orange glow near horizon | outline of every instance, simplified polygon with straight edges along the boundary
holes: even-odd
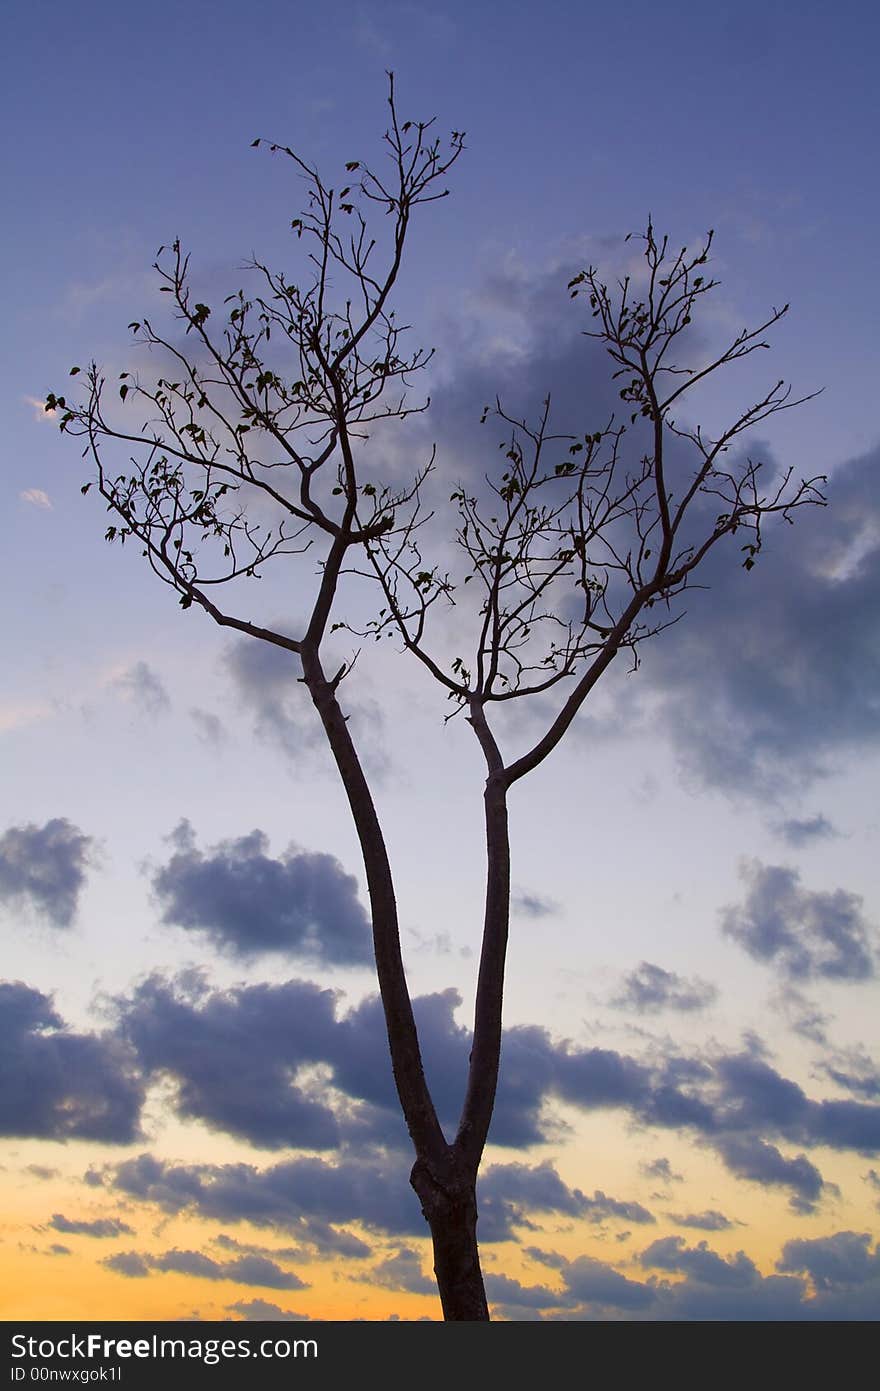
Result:
[[[344,1225],[372,1247],[373,1255],[362,1260],[294,1257],[296,1238],[276,1228],[164,1212],[156,1205],[139,1203],[104,1186],[84,1184],[82,1174],[110,1162],[110,1152],[83,1145],[60,1147],[34,1141],[17,1145],[2,1180],[4,1218],[0,1230],[0,1317],[7,1320],[92,1319],[170,1321],[185,1318],[217,1320],[247,1316],[233,1305],[266,1305],[314,1320],[440,1319],[439,1298],[385,1287],[373,1270],[402,1247],[417,1251],[423,1276],[432,1279],[430,1242],[424,1238],[379,1239],[353,1222]],[[568,1260],[587,1255],[642,1283],[657,1273],[673,1281],[679,1277],[645,1268],[638,1257],[651,1242],[675,1233],[691,1248],[703,1242],[727,1260],[743,1249],[766,1277],[774,1272],[785,1242],[796,1237],[814,1238],[842,1230],[863,1232],[875,1229],[874,1196],[864,1181],[865,1160],[828,1151],[819,1156],[820,1167],[839,1185],[840,1193],[820,1214],[803,1218],[791,1213],[784,1192],[735,1181],[710,1151],[689,1146],[678,1136],[633,1131],[620,1117],[571,1115],[569,1141],[553,1159],[565,1183],[591,1197],[598,1192],[647,1206],[655,1221],[635,1223],[618,1218],[594,1223],[543,1213],[534,1214],[535,1229],[521,1231],[521,1243],[485,1244],[482,1255],[485,1273],[561,1290],[560,1273],[523,1249],[528,1246]],[[107,1268],[102,1261],[113,1254],[137,1252],[149,1262],[170,1251],[198,1253],[220,1264],[251,1248],[305,1282],[307,1289],[289,1289],[154,1269],[137,1278]],[[59,1231],[50,1224],[56,1212],[76,1222],[113,1218],[133,1229],[108,1239]],[[725,1231],[700,1230],[680,1220],[707,1211],[723,1211],[732,1223]],[[645,1162],[661,1153],[668,1159],[674,1181],[662,1187],[644,1171]],[[494,1148],[485,1163],[546,1162],[546,1154],[516,1155]],[[238,1245],[225,1247],[218,1239],[223,1232]]]

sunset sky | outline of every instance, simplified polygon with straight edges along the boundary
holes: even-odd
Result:
[[[302,184],[255,139],[289,143],[337,186],[348,160],[381,161],[389,68],[395,71],[400,116],[467,133],[444,200],[417,210],[395,305],[414,342],[437,350],[416,391],[432,396],[430,409],[375,446],[373,467],[408,476],[437,448],[436,544],[452,529],[448,486],[498,468],[500,432],[479,413],[497,395],[510,413],[532,419],[549,391],[559,432],[598,430],[618,400],[610,366],[566,283],[592,263],[610,280],[639,270],[636,235],[648,224],[694,248],[712,227],[714,291],[691,341],[702,358],[790,302],[765,351],[713,378],[687,423],[717,431],[782,376],[811,401],[766,422],[744,444],[769,474],[827,475],[828,508],[801,508],[794,526],[768,525],[755,569],[744,570],[737,540],[714,553],[678,624],[644,647],[638,672],[618,658],[554,756],[510,791],[514,890],[501,1085],[478,1193],[486,1290],[496,1319],[851,1319],[880,1317],[880,879],[880,428],[877,421],[877,7],[864,0],[741,3],[438,3],[162,0],[142,6],[14,0],[6,24],[3,564],[4,653],[0,703],[0,1318],[434,1319],[440,1316],[424,1219],[408,1182],[412,1153],[394,1093],[371,959],[363,864],[343,794],[295,663],[279,650],[220,629],[156,581],[138,551],[104,544],[107,517],[78,448],[43,410],[47,392],[77,392],[68,370],[96,358],[109,377],[150,364],[126,325],[147,316],[176,334],[152,267],[158,247],[180,237],[206,303],[238,290],[249,256],[296,272]],[[340,691],[391,848],[408,970],[429,1078],[448,1135],[463,1096],[482,912],[482,754],[422,667],[390,643],[368,646]],[[313,594],[315,563],[301,555],[236,600],[295,632]],[[552,691],[498,724],[505,756],[524,753],[559,707]],[[468,649],[462,609],[435,607],[437,652]],[[331,650],[350,661],[356,640],[335,636]]]

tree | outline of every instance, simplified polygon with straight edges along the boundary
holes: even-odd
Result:
[[[160,250],[155,267],[184,332],[163,336],[147,318],[129,326],[169,366],[152,381],[123,371],[116,401],[94,362],[80,404],[51,392],[46,409],[59,410],[61,430],[84,440],[99,491],[113,516],[106,540],[135,539],[155,573],[177,593],[182,609],[200,608],[217,623],[279,647],[296,659],[341,777],[362,851],[371,909],[375,960],[398,1096],[415,1151],[411,1180],[432,1233],[436,1276],[446,1320],[488,1319],[477,1241],[476,1178],[490,1127],[499,1069],[510,890],[508,793],[557,747],[600,677],[624,650],[637,662],[639,645],[679,619],[674,603],[710,551],[728,537],[738,537],[743,566],[751,570],[761,547],[763,519],[824,502],[818,478],[796,481],[790,470],[763,490],[760,464],[730,454],[745,430],[798,403],[781,381],[712,437],[679,416],[695,385],[766,346],[763,335],[787,312],[787,305],[695,367],[680,361],[693,315],[717,283],[706,276],[712,232],[697,251],[673,251],[650,223],[641,239],[644,272],[609,289],[592,266],[570,280],[571,297],[589,302],[588,333],[608,349],[624,413],[576,437],[552,432],[549,396],[537,421],[516,418],[497,399],[481,416],[501,425],[502,468],[481,482],[468,478],[452,492],[457,574],[425,559],[426,498],[433,454],[406,487],[393,486],[375,462],[385,425],[428,407],[410,403],[409,386],[432,355],[407,349],[391,303],[416,208],[447,195],[441,183],[464,149],[460,131],[442,146],[428,122],[399,121],[391,77],[385,173],[352,159],[338,193],[291,147],[272,145],[306,181],[306,207],[291,225],[309,255],[303,284],[254,260],[255,294],[239,290],[226,299],[225,319],[193,296],[187,256],[178,242]],[[353,661],[327,676],[323,658],[329,635],[339,630],[365,638],[394,634],[469,721],[485,762],[486,893],[471,1056],[459,1128],[451,1143],[443,1133],[425,1077],[400,947],[393,876],[376,807],[339,696]],[[295,635],[258,625],[215,598],[216,586],[261,574],[272,561],[315,548],[319,565],[306,620]],[[563,694],[541,737],[515,758],[503,755],[491,719],[497,706],[559,687]],[[439,601],[457,604],[473,629],[472,645],[450,661],[428,645],[429,611]],[[380,603],[357,623],[343,602],[350,574],[374,585]],[[142,425],[125,426],[135,403],[147,411]],[[370,229],[381,213],[385,235]]]

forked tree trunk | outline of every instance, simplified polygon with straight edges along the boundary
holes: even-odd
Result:
[[[432,1235],[435,1273],[445,1321],[490,1321],[477,1243],[477,1209],[474,1177],[449,1174],[439,1180],[422,1160],[417,1160],[412,1171],[410,1181],[418,1196]]]
[[[433,1238],[434,1268],[445,1321],[490,1321],[477,1244],[476,1178],[491,1119],[498,1076],[501,1036],[501,1009],[509,904],[509,855],[506,800],[500,756],[479,710],[474,720],[491,768],[486,790],[488,872],[486,910],[468,1084],[458,1133],[452,1145],[445,1140],[426,1081],[400,949],[398,921],[391,871],[379,822],[350,732],[335,695],[336,682],[327,682],[316,649],[304,642],[301,653],[305,681],[322,720],[347,796],[362,849],[371,905],[376,966],[398,1096],[417,1157],[409,1179],[418,1196]]]

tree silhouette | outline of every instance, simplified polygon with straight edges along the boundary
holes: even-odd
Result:
[[[220,312],[193,298],[187,256],[178,242],[160,250],[155,267],[184,332],[162,333],[146,318],[129,326],[167,364],[152,382],[124,371],[115,395],[94,363],[86,370],[87,392],[79,405],[51,392],[46,409],[60,411],[61,430],[84,440],[98,489],[113,516],[106,540],[135,539],[155,573],[177,593],[182,608],[199,607],[217,623],[283,649],[298,663],[343,783],[362,851],[371,908],[375,960],[397,1092],[415,1152],[411,1180],[432,1233],[436,1276],[446,1320],[488,1320],[477,1242],[476,1180],[493,1113],[502,1041],[502,1003],[510,892],[507,793],[557,747],[599,678],[625,649],[637,662],[640,645],[679,618],[674,602],[713,547],[735,535],[747,570],[760,552],[763,518],[823,501],[819,478],[797,482],[790,470],[763,489],[760,464],[730,453],[745,430],[798,403],[781,381],[712,438],[679,416],[699,382],[766,346],[763,335],[786,314],[787,305],[695,367],[680,361],[693,315],[716,283],[705,274],[713,235],[696,251],[673,251],[650,223],[641,239],[643,271],[608,288],[592,266],[575,276],[568,289],[589,304],[588,333],[606,346],[624,412],[579,436],[552,433],[550,398],[532,423],[509,413],[498,399],[481,416],[500,427],[502,467],[483,479],[465,478],[451,494],[455,524],[440,540],[456,542],[453,575],[424,556],[433,531],[424,498],[435,455],[401,488],[382,466],[382,425],[427,407],[410,403],[409,386],[432,354],[407,348],[391,302],[416,208],[447,195],[441,183],[464,149],[460,131],[441,144],[430,122],[399,121],[391,76],[385,164],[379,171],[353,159],[338,193],[289,146],[270,146],[293,163],[307,190],[305,210],[291,224],[309,258],[304,282],[252,261],[257,292],[231,294]],[[369,784],[339,698],[346,664],[328,676],[322,654],[329,634],[340,629],[364,638],[395,634],[470,723],[485,762],[486,895],[471,1056],[459,1127],[451,1142],[441,1128],[425,1076],[402,959],[392,870]],[[312,550],[319,561],[306,621],[292,634],[242,618],[218,597],[218,586],[264,573],[271,562]],[[505,757],[493,731],[494,706],[559,688],[563,691],[541,737],[515,757]],[[440,601],[459,605],[460,655],[449,661],[429,646],[429,610]],[[345,613],[342,577],[353,574],[373,586],[379,601],[365,622]],[[136,407],[147,414],[141,425],[125,426]]]

